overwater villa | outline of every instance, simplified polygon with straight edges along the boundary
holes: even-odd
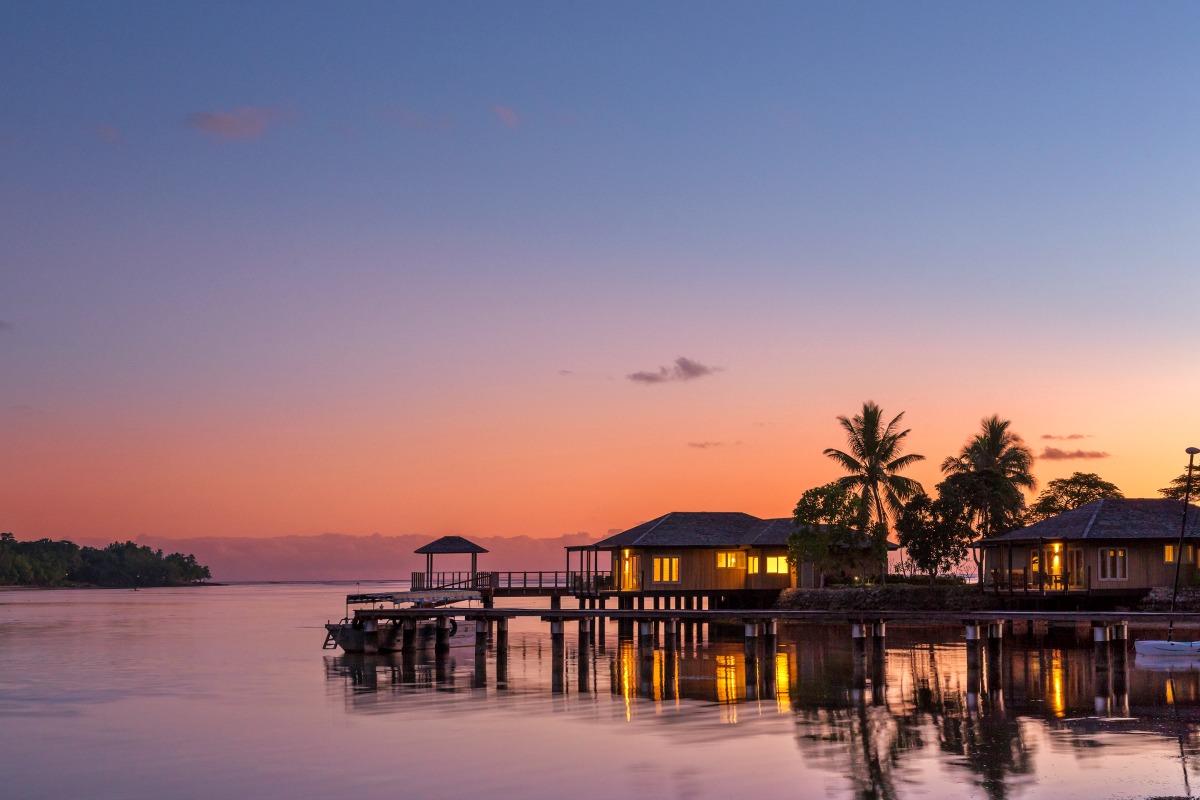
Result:
[[[1074,595],[1137,599],[1155,587],[1172,587],[1180,554],[1180,586],[1191,585],[1197,573],[1197,555],[1200,544],[1200,508],[1191,505],[1181,555],[1179,546],[1184,504],[1178,499],[1101,499],[1009,533],[983,540],[983,584],[986,591],[1017,595],[1059,596]]]
[[[588,573],[601,551],[611,555],[612,579],[607,592],[617,596],[620,607],[631,607],[635,598],[640,604],[648,597],[656,608],[660,601],[676,602],[676,608],[698,608],[703,601],[711,607],[749,607],[756,604],[769,605],[780,590],[791,587],[812,588],[820,585],[821,574],[812,563],[801,563],[794,574],[787,561],[788,537],[795,529],[791,517],[763,519],[742,512],[671,512],[590,545],[567,548],[580,557],[580,572]]]

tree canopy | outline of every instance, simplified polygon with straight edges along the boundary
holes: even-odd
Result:
[[[904,412],[898,414],[884,426],[882,409],[871,400],[863,404],[862,412],[851,419],[841,415],[837,419],[846,432],[849,453],[833,448],[825,449],[824,454],[839,464],[849,474],[837,480],[839,485],[858,494],[862,501],[860,511],[864,518],[860,527],[866,528],[868,522],[882,523],[886,528],[892,515],[899,512],[906,500],[923,490],[917,481],[898,473],[925,456],[917,454],[903,454],[904,440],[911,430],[899,428]]]
[[[1165,487],[1158,489],[1159,493],[1165,497],[1171,499],[1183,500],[1187,489],[1188,473],[1186,467],[1183,472]],[[1195,500],[1200,493],[1200,468],[1195,468],[1192,472],[1190,497]]]
[[[175,586],[193,583],[211,578],[209,569],[197,563],[194,555],[175,553],[164,555],[162,550],[156,550],[130,542],[113,543],[104,548],[80,547],[73,542],[44,539],[33,541],[18,541],[12,533],[0,533],[0,585],[47,586],[82,584],[110,587]]]
[[[856,567],[867,561],[874,562],[886,557],[886,530],[876,524],[871,532],[863,532],[862,498],[837,481],[807,490],[796,505],[792,519],[796,528],[789,538],[789,561],[795,568],[802,562],[810,562],[818,569],[823,579],[827,571]]]
[[[955,481],[946,488],[960,496],[971,513],[975,538],[984,538],[1006,532],[1020,526],[1025,506],[1022,489],[1036,489],[1036,480],[1032,474],[1033,455],[1020,436],[1010,429],[1012,422],[993,415],[982,420],[979,433],[967,440],[958,456],[947,457],[940,467],[948,477],[943,486]],[[981,554],[976,552],[976,567],[981,569]]]
[[[1116,485],[1103,479],[1095,473],[1074,472],[1070,477],[1051,480],[1028,510],[1027,521],[1034,522],[1077,508],[1095,500],[1107,498],[1124,498],[1123,493]]]
[[[906,548],[908,557],[919,570],[926,573],[932,583],[939,573],[949,573],[967,556],[970,543],[975,536],[970,524],[971,513],[957,489],[958,480],[950,479],[937,487],[939,494],[937,500],[922,492],[907,502],[897,519],[896,528],[900,545]]]

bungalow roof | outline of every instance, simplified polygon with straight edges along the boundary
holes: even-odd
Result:
[[[630,547],[787,547],[789,535],[795,530],[791,517],[763,519],[741,512],[672,512],[602,540],[588,547],[611,549]],[[889,549],[897,549],[896,545],[889,543]],[[868,539],[863,546],[869,546]]]
[[[1181,500],[1146,498],[1109,498],[1095,501],[1011,532],[983,540],[981,545],[1035,542],[1045,540],[1160,540],[1178,539],[1183,518],[1183,504]],[[1200,539],[1200,507],[1190,503],[1185,536],[1189,539]]]
[[[442,537],[415,550],[414,553],[421,554],[451,554],[474,553],[488,553],[488,550],[460,536],[451,536]]]

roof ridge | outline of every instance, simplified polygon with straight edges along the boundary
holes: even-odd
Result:
[[[1091,517],[1086,525],[1081,538],[1083,539],[1087,539],[1091,529],[1104,503],[1105,498],[1100,498],[1097,503],[1097,506]]]
[[[629,545],[634,545],[638,544],[647,536],[660,525],[670,516],[676,512],[667,512],[667,514],[662,515],[655,523],[654,525],[642,533],[634,542],[630,542]]]

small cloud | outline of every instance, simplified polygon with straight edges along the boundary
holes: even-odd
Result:
[[[688,442],[686,447],[698,449],[707,449],[738,445],[742,444],[742,442],[702,441],[696,442]]]
[[[1092,438],[1091,435],[1074,433],[1063,435],[1049,434],[1043,434],[1040,439],[1047,440],[1078,440],[1088,438]]]
[[[287,121],[290,115],[276,109],[268,109],[253,107],[243,107],[227,112],[223,111],[209,112],[201,111],[189,113],[184,121],[187,126],[220,139],[250,141],[260,138],[271,125]]]
[[[1111,457],[1111,454],[1101,451],[1088,451],[1082,450],[1066,451],[1058,448],[1046,446],[1038,458],[1049,460],[1067,460],[1090,459],[1101,459]]]
[[[91,126],[90,131],[93,135],[106,142],[113,143],[120,141],[121,137],[119,130],[114,125],[108,124]]]
[[[636,382],[650,384],[655,384],[673,381],[687,381],[706,376],[722,370],[722,367],[711,367],[685,357],[678,357],[672,367],[661,366],[658,371],[641,371],[626,375],[627,379]]]
[[[10,332],[15,329],[13,324],[4,320],[0,320],[0,332]]]
[[[510,129],[515,129],[520,127],[521,121],[517,112],[512,107],[496,104],[492,108],[493,112],[500,121],[503,124]]]
[[[558,374],[563,376],[567,376],[575,374],[572,370],[564,369],[559,369]]]

